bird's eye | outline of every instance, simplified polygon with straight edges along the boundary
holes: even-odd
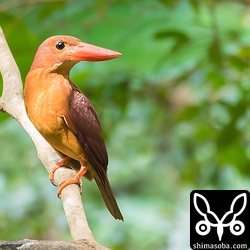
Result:
[[[57,42],[56,45],[55,45],[58,50],[60,50],[64,49],[65,45],[65,43],[63,42]]]

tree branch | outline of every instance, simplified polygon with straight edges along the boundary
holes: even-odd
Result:
[[[56,162],[60,160],[59,156],[55,152],[52,148],[44,139],[36,129],[29,119],[26,113],[24,103],[22,82],[19,70],[8,46],[1,28],[0,26],[0,49],[1,53],[0,60],[0,70],[3,80],[3,92],[0,98],[0,110],[4,111],[8,113],[19,122],[29,135],[35,144],[37,150],[38,156],[44,165],[47,171],[50,172]],[[76,241],[85,240],[92,246],[98,247],[90,249],[105,249],[98,245],[95,240],[89,227],[85,214],[78,185],[73,184],[66,187],[62,192],[61,197],[63,208],[64,208],[72,238]],[[60,183],[65,180],[71,178],[75,175],[75,171],[67,168],[60,168],[55,173],[55,179],[56,183]]]

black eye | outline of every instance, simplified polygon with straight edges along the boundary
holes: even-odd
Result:
[[[58,50],[60,50],[64,49],[65,45],[65,43],[63,42],[57,42],[56,45],[55,45]]]

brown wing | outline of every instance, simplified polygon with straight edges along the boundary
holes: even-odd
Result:
[[[73,92],[71,100],[69,104],[69,111],[65,118],[66,122],[70,129],[76,136],[83,150],[84,155],[87,160],[89,165],[88,168],[93,176],[96,182],[107,207],[113,216],[117,219],[123,219],[122,215],[117,204],[110,185],[107,177],[107,173],[108,157],[100,123],[96,113],[92,105],[85,95],[72,83]]]
[[[88,160],[91,165],[97,169],[102,169],[107,170],[108,161],[108,157],[105,144],[102,133],[102,131],[99,120],[95,111],[92,105],[85,95],[75,86],[73,88],[73,93],[71,101],[69,105],[69,111],[65,118],[68,124],[67,124],[76,136],[82,148],[84,153]]]

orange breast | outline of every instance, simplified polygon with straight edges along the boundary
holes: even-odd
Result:
[[[60,75],[55,73],[45,74],[38,69],[36,70],[30,71],[26,78],[25,91],[24,89],[25,104],[28,116],[34,125],[41,134],[49,143],[53,147],[64,154],[76,160],[84,159],[83,152],[75,135],[70,130],[65,122],[63,117],[67,114],[69,107],[69,102],[71,97],[72,89],[67,79]]]

